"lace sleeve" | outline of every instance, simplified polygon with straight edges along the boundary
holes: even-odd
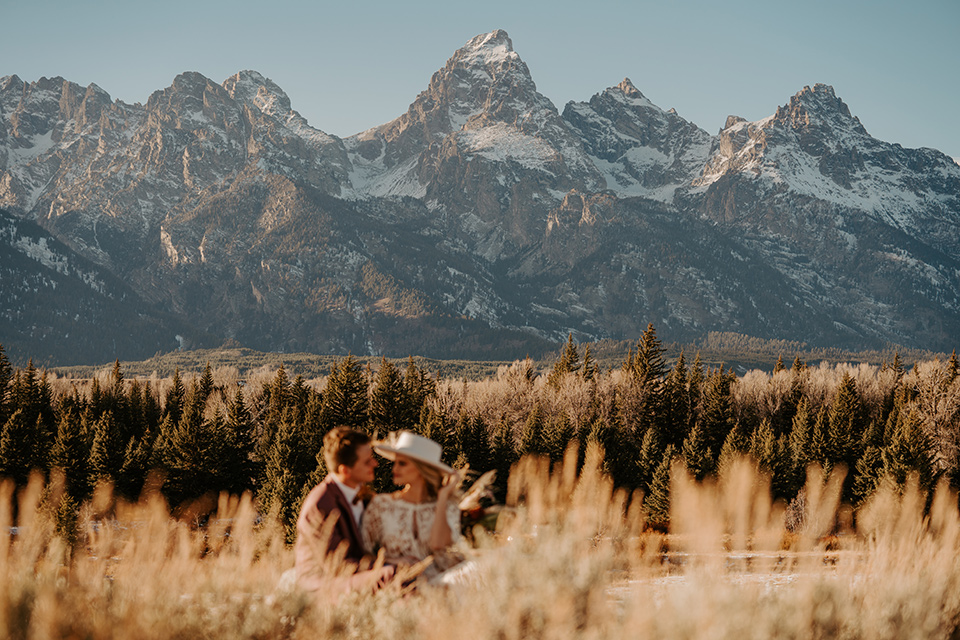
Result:
[[[452,501],[448,503],[446,511],[446,518],[451,534],[451,542],[454,544],[458,542],[461,536],[461,513],[457,503]]]
[[[362,518],[361,534],[364,546],[368,552],[375,553],[383,541],[382,526],[383,498],[379,496],[375,496],[370,502],[365,509]]]

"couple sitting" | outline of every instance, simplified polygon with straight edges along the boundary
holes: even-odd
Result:
[[[327,477],[308,494],[301,508],[295,547],[297,582],[308,591],[334,590],[338,591],[371,589],[390,580],[397,567],[411,566],[431,558],[421,575],[427,579],[435,577],[454,563],[445,553],[460,537],[460,511],[453,495],[459,483],[459,473],[440,461],[442,450],[437,442],[403,430],[387,443],[373,444],[367,434],[343,426],[330,431],[324,438],[323,452],[328,471]],[[361,498],[378,465],[374,453],[393,461],[393,483],[403,488],[393,493],[373,495],[368,504]],[[341,552],[345,561],[362,568],[371,566],[371,555],[381,550],[385,553],[383,568],[360,570],[348,576],[332,577],[336,567],[329,567],[327,555]]]

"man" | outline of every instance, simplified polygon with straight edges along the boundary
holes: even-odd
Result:
[[[370,436],[347,427],[337,427],[324,436],[323,453],[328,471],[327,477],[308,494],[303,503],[297,525],[298,532],[295,547],[297,581],[302,588],[312,591],[332,589],[336,591],[373,588],[392,577],[393,567],[384,567],[378,571],[359,571],[348,578],[331,575],[329,567],[324,568],[326,556],[339,550],[343,552],[345,560],[357,566],[362,564],[366,554],[360,532],[360,521],[365,505],[358,495],[364,485],[373,481],[377,462],[373,455]],[[332,524],[327,518],[336,518]]]

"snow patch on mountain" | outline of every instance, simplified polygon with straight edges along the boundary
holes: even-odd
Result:
[[[474,154],[495,162],[515,161],[527,168],[548,172],[547,165],[557,159],[557,153],[552,146],[538,137],[525,134],[505,123],[498,123],[490,126],[462,131],[457,135],[458,141],[466,152]]]
[[[351,200],[384,197],[410,197],[421,199],[426,195],[427,186],[420,183],[417,173],[418,157],[413,157],[390,168],[385,167],[382,155],[372,161],[366,161],[361,155],[354,155],[349,175],[350,187],[342,189],[341,197]]]
[[[461,50],[462,54],[461,61],[466,64],[487,67],[509,61],[519,60],[519,56],[513,49],[512,42],[504,30],[496,30],[489,33],[479,35],[468,41]]]
[[[8,156],[8,166],[17,166],[27,164],[51,150],[56,144],[53,140],[53,129],[42,134],[36,134],[20,141],[26,146],[11,146],[7,148]]]

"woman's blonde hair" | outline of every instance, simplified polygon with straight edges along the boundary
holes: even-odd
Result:
[[[429,501],[435,501],[444,479],[444,473],[434,466],[424,463],[412,458],[407,458],[418,470],[424,481],[424,490]],[[456,489],[453,496],[455,501],[458,494]]]

